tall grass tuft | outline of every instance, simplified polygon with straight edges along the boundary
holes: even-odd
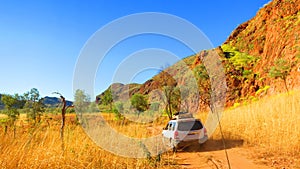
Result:
[[[66,124],[64,142],[65,147],[64,152],[61,148],[61,143],[59,131],[60,127],[59,118],[53,117],[49,123],[43,122],[38,125],[34,126],[26,124],[19,125],[17,129],[16,138],[13,138],[10,128],[6,136],[1,129],[0,138],[0,168],[20,168],[24,169],[28,168],[32,169],[39,168],[116,168],[154,168],[158,167],[163,168],[175,168],[176,166],[169,163],[171,159],[168,157],[163,157],[161,161],[156,162],[155,165],[149,165],[149,161],[146,159],[138,159],[121,157],[101,149],[87,136],[81,126],[73,123],[75,117],[70,117],[70,114],[66,119]],[[132,132],[136,132],[136,126],[127,125],[126,128],[132,128],[126,131],[128,135],[133,135]],[[143,136],[143,134],[138,133],[137,136]]]
[[[226,138],[227,139],[242,139],[246,145],[253,146],[269,154],[273,154],[299,157],[300,147],[300,91],[294,91],[287,94],[281,94],[274,96],[267,97],[256,102],[230,110],[230,109],[224,112],[221,122]],[[220,132],[218,129],[213,136],[214,140],[220,138]]]

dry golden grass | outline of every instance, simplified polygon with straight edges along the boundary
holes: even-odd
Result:
[[[101,149],[88,137],[80,126],[74,123],[74,115],[68,115],[65,130],[65,150],[62,151],[59,132],[60,122],[60,116],[48,116],[48,123],[44,118],[41,124],[31,128],[27,123],[20,123],[25,117],[24,115],[18,123],[16,138],[14,138],[10,128],[6,136],[0,125],[0,168],[157,168],[177,168],[176,161],[170,152],[164,153],[161,162],[155,163],[146,159],[137,159],[121,157],[113,154]],[[253,147],[257,150],[256,154],[262,154],[257,158],[263,158],[278,155],[288,158],[292,157],[296,159],[300,157],[300,103],[300,91],[293,91],[290,95],[284,94],[266,98],[256,102],[230,110],[226,110],[223,114],[221,122],[226,141],[229,145],[231,140],[243,140],[246,147]],[[133,123],[126,121],[121,126],[119,121],[113,121],[111,116],[103,114],[108,123],[118,131],[131,137],[143,138],[159,134],[167,119],[164,117],[152,123],[144,124]],[[210,139],[221,140],[220,132],[218,128]],[[203,114],[196,115],[205,121],[207,114]]]
[[[245,145],[250,146],[254,146],[254,149],[258,150],[256,154],[261,153],[261,156],[257,157],[262,158],[273,156],[279,156],[291,159],[291,158],[298,159],[300,156],[299,151],[300,153],[300,91],[294,91],[289,94],[281,94],[274,96],[265,98],[253,103],[230,110],[228,110],[223,113],[223,117],[221,121],[222,127],[226,140],[243,140]],[[212,138],[217,139],[221,138],[220,131],[218,128]]]
[[[0,143],[0,168],[157,168],[155,167],[164,168],[175,168],[176,166],[174,158],[170,153],[166,153],[162,156],[162,160],[159,162],[150,161],[146,159],[138,159],[121,157],[101,149],[87,136],[81,126],[72,123],[75,115],[67,117],[67,124],[65,130],[65,139],[64,137],[65,150],[62,152],[61,142],[59,132],[60,125],[59,116],[53,116],[49,124],[45,122],[33,127],[27,126],[27,124],[17,127],[16,139],[14,138],[11,130],[5,135],[2,128],[0,127],[1,132],[0,135],[1,142]],[[134,126],[128,126],[128,128],[132,131],[128,130],[129,136],[132,132],[136,131]],[[138,132],[137,135],[141,135]]]
[[[8,115],[0,114],[0,118],[6,118],[7,116]]]
[[[119,120],[120,121],[112,120],[112,115],[107,113],[102,113],[102,116],[109,125],[119,132],[127,136],[137,138],[147,138],[161,134],[162,130],[162,128],[166,125],[169,120],[167,116],[165,116],[158,118],[151,122],[147,123],[138,123],[131,122],[125,118],[125,121]]]

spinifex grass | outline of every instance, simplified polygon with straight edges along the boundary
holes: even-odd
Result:
[[[298,157],[300,156],[300,106],[300,91],[295,91],[288,94],[281,94],[265,98],[253,103],[230,110],[228,110],[223,113],[223,117],[221,121],[223,131],[225,134],[226,139],[240,139],[244,140],[244,143],[248,145],[254,146],[260,150],[270,154],[282,155]],[[220,138],[220,133],[218,129],[212,137],[216,139]]]
[[[121,157],[101,149],[87,136],[81,126],[73,123],[74,115],[72,115],[67,117],[64,142],[65,147],[64,152],[62,149],[59,131],[60,125],[59,116],[53,116],[49,123],[43,121],[39,124],[35,126],[31,126],[27,124],[17,126],[17,131],[16,138],[13,138],[11,130],[5,135],[1,127],[0,140],[0,168],[150,168],[154,167],[167,168],[175,167],[173,157],[167,153],[162,156],[161,161],[154,163],[146,159],[138,159]],[[130,132],[137,132],[140,130],[135,130],[136,126],[127,125],[126,128],[130,128],[126,130],[128,135],[144,135],[140,133],[133,134]]]

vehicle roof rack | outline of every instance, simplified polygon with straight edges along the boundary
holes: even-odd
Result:
[[[192,113],[184,112],[178,112],[174,114],[174,119],[173,117],[174,120],[178,119],[193,118],[194,118]]]

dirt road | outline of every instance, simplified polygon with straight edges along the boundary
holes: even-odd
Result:
[[[176,153],[176,158],[182,168],[191,168],[195,169],[199,168],[204,169],[228,169],[228,167],[225,153],[222,142],[221,140],[210,140],[200,147],[199,145],[194,145],[184,148]],[[230,163],[232,169],[267,169],[271,168],[258,163],[249,157],[252,155],[248,149],[242,147],[243,141],[232,140],[228,146],[227,152],[229,157]]]

